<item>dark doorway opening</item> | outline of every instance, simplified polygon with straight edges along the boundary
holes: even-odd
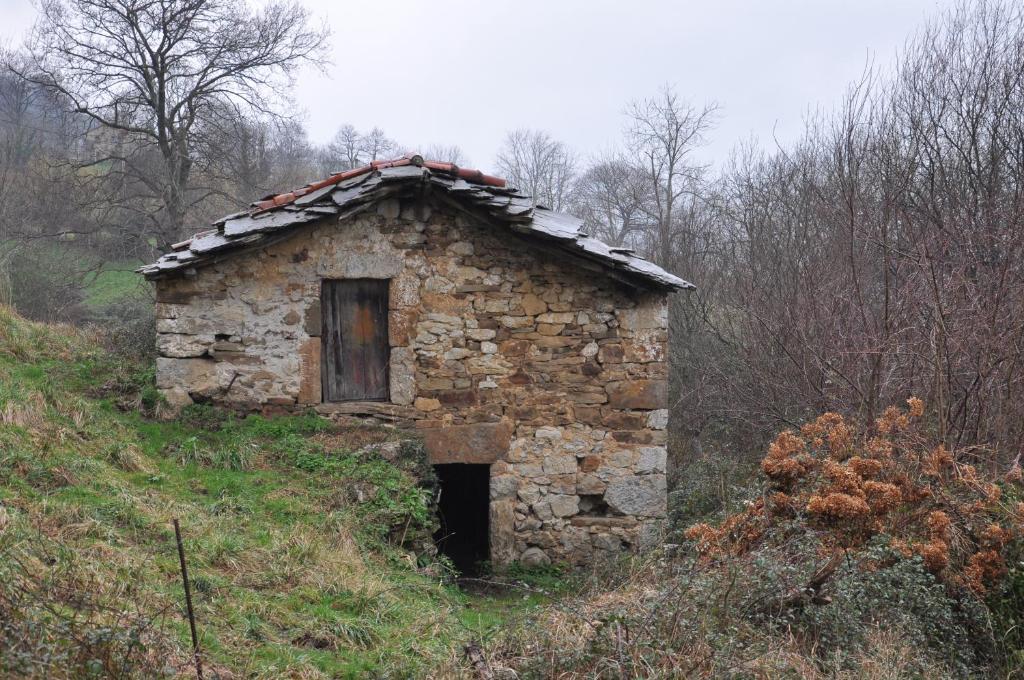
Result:
[[[489,488],[490,466],[483,464],[440,464],[434,466],[439,484],[438,510],[441,526],[433,537],[441,553],[447,556],[462,575],[476,575],[479,571],[480,563],[489,559]]]

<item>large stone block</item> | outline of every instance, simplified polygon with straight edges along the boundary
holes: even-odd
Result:
[[[515,498],[519,489],[519,479],[513,475],[497,475],[490,478],[490,496],[492,500]]]
[[[204,296],[205,292],[190,287],[186,289],[186,285],[182,280],[168,280],[158,281],[156,287],[156,300],[158,304],[188,305],[195,298]]]
[[[183,408],[192,404],[193,400],[183,388],[177,387],[159,390],[166,403],[168,413],[165,414],[169,418],[175,417],[180,413]]]
[[[174,319],[183,315],[187,315],[190,308],[188,304],[180,304],[164,303],[158,301],[155,306],[155,319]]]
[[[528,547],[520,556],[520,561],[524,566],[531,567],[541,567],[550,564],[551,560],[543,550],[537,547]]]
[[[410,347],[393,347],[391,353],[389,368],[389,390],[391,402],[401,405],[409,405],[414,403],[416,396],[415,353]]]
[[[420,303],[420,296],[419,292],[421,281],[413,272],[404,272],[391,280],[389,288],[389,308],[396,309],[414,307]]]
[[[220,363],[207,359],[157,357],[157,388],[167,390],[178,387],[195,396],[211,397],[224,393],[232,383],[237,372],[230,364]]]
[[[185,335],[173,333],[162,333],[157,336],[157,350],[160,355],[166,357],[181,358],[200,357],[207,353],[213,343],[215,337],[211,334],[193,335]]]
[[[319,404],[322,400],[321,373],[321,339],[317,337],[312,337],[302,344],[299,352],[300,362],[300,383],[297,402],[303,405]]]
[[[661,473],[666,473],[667,457],[666,447],[660,446],[652,447],[641,447],[635,469],[638,474]]]
[[[620,343],[608,344],[600,346],[597,356],[598,362],[602,364],[617,364],[622,363],[624,356],[624,349]]]
[[[515,505],[515,500],[499,500],[490,502],[490,553],[491,561],[497,565],[506,565],[514,561],[516,556],[515,545],[515,535],[514,531],[515,521],[514,509]]]
[[[156,362],[156,385],[158,389],[167,390],[174,388],[183,388],[187,390],[190,385],[206,379],[215,373],[215,363],[211,361],[173,358],[157,357]]]
[[[576,514],[579,510],[579,498],[575,495],[552,494],[547,497],[548,503],[552,513],[556,517],[567,517]]]
[[[618,319],[620,328],[626,330],[663,329],[668,327],[668,309],[663,298],[657,301],[648,302],[632,309],[622,309],[615,311]]]
[[[156,318],[156,332],[162,334],[203,335],[216,333],[219,324],[210,319],[195,315],[195,309],[192,315],[187,316],[183,314],[175,317]]]
[[[389,337],[389,344],[393,347],[403,347],[409,345],[412,337],[415,335],[415,330],[418,318],[418,311],[414,308],[405,308],[397,310],[392,310],[389,314],[389,323],[388,327]]]
[[[647,475],[643,476],[629,476],[614,478],[609,482],[604,498],[609,507],[617,512],[627,515],[651,517],[662,517],[666,515],[667,497],[667,484],[665,475]]]
[[[304,316],[304,329],[308,336],[315,337],[320,337],[322,330],[321,302],[318,298],[311,301],[306,308]]]
[[[646,419],[645,414],[626,411],[615,411],[613,410],[606,413],[602,419],[602,425],[611,429],[620,430],[636,430],[646,428]]]
[[[626,363],[647,363],[664,361],[667,347],[667,341],[662,337],[663,331],[651,330],[638,331],[634,339],[623,341],[624,359]]]
[[[643,409],[647,410],[662,409],[666,407],[668,399],[668,385],[666,380],[647,380],[639,379],[613,382],[607,384],[608,405],[612,408],[623,409]]]
[[[576,493],[583,495],[594,495],[603,494],[607,488],[607,483],[595,475],[588,473],[580,473],[577,477]]]
[[[389,253],[366,253],[345,257],[325,257],[320,259],[317,272],[320,277],[331,279],[354,279],[358,278],[387,279],[397,276],[403,269],[403,259],[400,255]]]
[[[575,455],[549,455],[544,458],[542,465],[543,469],[545,475],[553,475],[572,474],[576,472],[577,468],[577,461]]]
[[[659,409],[649,413],[647,417],[647,425],[650,429],[659,430],[663,430],[667,429],[668,423],[669,413],[667,409]]]
[[[549,312],[537,315],[536,319],[538,323],[547,324],[564,324],[573,323],[575,315],[570,312]]]
[[[513,427],[511,421],[504,420],[494,423],[479,423],[446,426],[421,429],[431,464],[457,463],[488,464],[504,457],[509,448]]]

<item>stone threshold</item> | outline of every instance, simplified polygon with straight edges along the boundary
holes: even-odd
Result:
[[[338,402],[324,403],[314,406],[314,410],[319,414],[327,417],[336,416],[370,416],[381,419],[398,421],[403,420],[417,420],[423,418],[423,414],[412,407],[377,401],[352,401],[350,402]]]

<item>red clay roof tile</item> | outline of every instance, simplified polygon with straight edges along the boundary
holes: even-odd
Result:
[[[274,195],[254,204],[256,213],[286,205],[309,193],[373,171],[378,169],[413,165],[427,168],[436,172],[447,173],[473,183],[502,188],[506,186],[506,180],[501,178],[489,175],[475,169],[460,168],[452,163],[425,160],[419,154],[408,154],[399,158],[390,160],[374,160],[368,165],[338,173],[290,192]]]

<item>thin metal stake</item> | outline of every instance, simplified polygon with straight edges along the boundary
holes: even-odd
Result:
[[[178,553],[186,600],[187,612],[189,621],[194,653],[194,661],[198,680],[203,680],[203,676],[199,645],[192,602],[190,586],[188,576],[182,537],[178,519],[174,517],[173,522],[177,544]]]

